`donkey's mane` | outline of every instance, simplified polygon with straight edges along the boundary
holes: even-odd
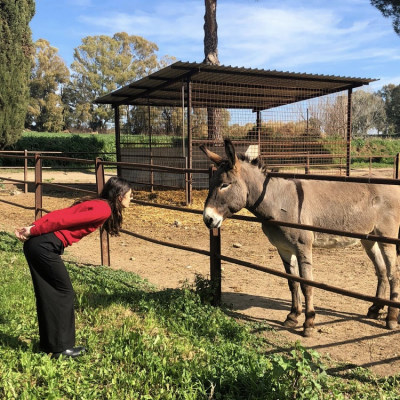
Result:
[[[251,158],[248,156],[241,153],[237,153],[236,155],[239,160],[243,162],[245,162],[260,169],[263,174],[268,175],[268,167],[264,164],[262,163],[258,157],[256,158]],[[232,167],[229,160],[225,159],[221,162],[220,166],[225,169],[228,170]]]
[[[238,159],[244,162],[246,162],[252,165],[258,167],[266,176],[267,174],[267,166],[264,164],[262,162],[259,158],[260,157],[255,158],[251,158],[248,156],[241,153],[238,153],[237,155]]]

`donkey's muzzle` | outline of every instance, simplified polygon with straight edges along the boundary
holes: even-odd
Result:
[[[204,210],[203,215],[203,220],[205,224],[209,229],[218,228],[222,225],[223,218],[221,215],[217,213],[215,209],[210,207],[206,207]]]

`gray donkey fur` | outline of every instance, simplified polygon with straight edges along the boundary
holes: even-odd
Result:
[[[397,238],[399,234],[400,218],[400,186],[355,183],[290,179],[269,176],[266,168],[259,164],[257,160],[250,161],[245,156],[237,155],[231,140],[225,139],[226,160],[201,145],[203,152],[219,167],[210,182],[209,193],[204,206],[203,219],[208,228],[219,228],[224,219],[245,208],[252,212],[262,222],[262,230],[272,244],[276,247],[283,262],[286,272],[309,280],[313,280],[312,261],[312,247],[318,242],[318,234],[309,231],[270,225],[264,222],[272,219],[294,223],[300,223],[328,228]],[[381,298],[385,296],[387,280],[390,286],[390,300],[398,301],[399,272],[396,245],[363,240],[361,242],[368,256],[374,264],[378,282],[376,296]],[[283,324],[288,327],[295,327],[302,312],[302,304],[300,296],[300,287],[305,298],[305,312],[304,335],[311,336],[314,329],[315,312],[313,302],[313,288],[308,285],[289,281],[292,298],[291,310]],[[390,329],[397,328],[399,310],[393,307],[389,307],[385,325]],[[374,303],[368,310],[368,318],[378,318],[379,312],[383,307]]]

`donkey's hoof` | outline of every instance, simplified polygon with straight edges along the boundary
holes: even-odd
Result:
[[[283,324],[285,326],[283,327],[290,328],[294,328],[298,325],[298,321],[297,321],[290,319],[286,319]]]
[[[308,328],[304,328],[304,334],[303,332],[304,337],[312,337],[314,335],[314,331],[315,331],[314,327],[306,327]]]
[[[398,327],[398,323],[397,320],[387,320],[386,323],[386,327],[391,330],[393,330],[397,328]]]

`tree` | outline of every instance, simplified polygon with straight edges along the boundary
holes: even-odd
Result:
[[[347,96],[338,94],[336,97],[325,96],[318,99],[318,112],[315,114],[311,113],[310,116],[316,120],[314,121],[319,121],[319,125],[321,129],[321,134],[327,136],[336,137],[344,139],[346,137],[347,127]]]
[[[205,14],[204,18],[205,22],[204,27],[204,52],[205,58],[203,62],[209,65],[220,65],[218,54],[218,36],[217,31],[218,27],[216,18],[217,0],[205,0]]]
[[[205,57],[203,63],[210,65],[220,65],[218,54],[218,36],[217,31],[218,27],[216,18],[217,0],[205,0],[204,33],[204,53]],[[217,142],[222,141],[221,125],[220,120],[221,114],[220,110],[209,107],[207,108],[208,124],[208,139]]]
[[[30,99],[25,126],[40,131],[45,131],[56,132],[62,130],[64,126],[64,108],[60,93],[63,87],[69,80],[69,71],[63,60],[58,55],[58,50],[50,45],[49,41],[42,39],[35,41],[35,52],[33,56],[33,66],[30,83]]]
[[[378,94],[382,99],[384,103],[386,114],[386,125],[385,134],[400,134],[400,85],[389,84],[384,86],[378,93]]]
[[[393,18],[393,27],[396,33],[400,35],[400,0],[371,0],[371,4],[380,10],[384,17],[389,17]]]
[[[3,0],[0,4],[0,148],[2,149],[6,146],[14,144],[22,134],[29,96],[29,91],[28,86],[31,67],[32,42],[29,24],[35,12],[35,5],[34,0]]]
[[[71,83],[67,89],[67,94],[64,98],[68,103],[69,108],[74,115],[77,125],[83,125],[87,121],[80,121],[79,117],[83,109],[89,110],[90,117],[87,126],[93,130],[98,130],[104,128],[106,122],[113,119],[113,111],[109,106],[92,104],[95,99],[129,83],[144,77],[157,69],[159,65],[156,53],[158,49],[157,45],[141,37],[122,32],[110,37],[105,35],[97,36],[89,36],[82,39],[82,44],[74,50],[74,61],[71,66],[73,73]]]
[[[386,120],[385,105],[382,97],[375,93],[371,93],[360,90],[354,92],[352,99],[352,132],[353,136],[366,136],[368,132],[375,129],[379,132],[384,131]]]

